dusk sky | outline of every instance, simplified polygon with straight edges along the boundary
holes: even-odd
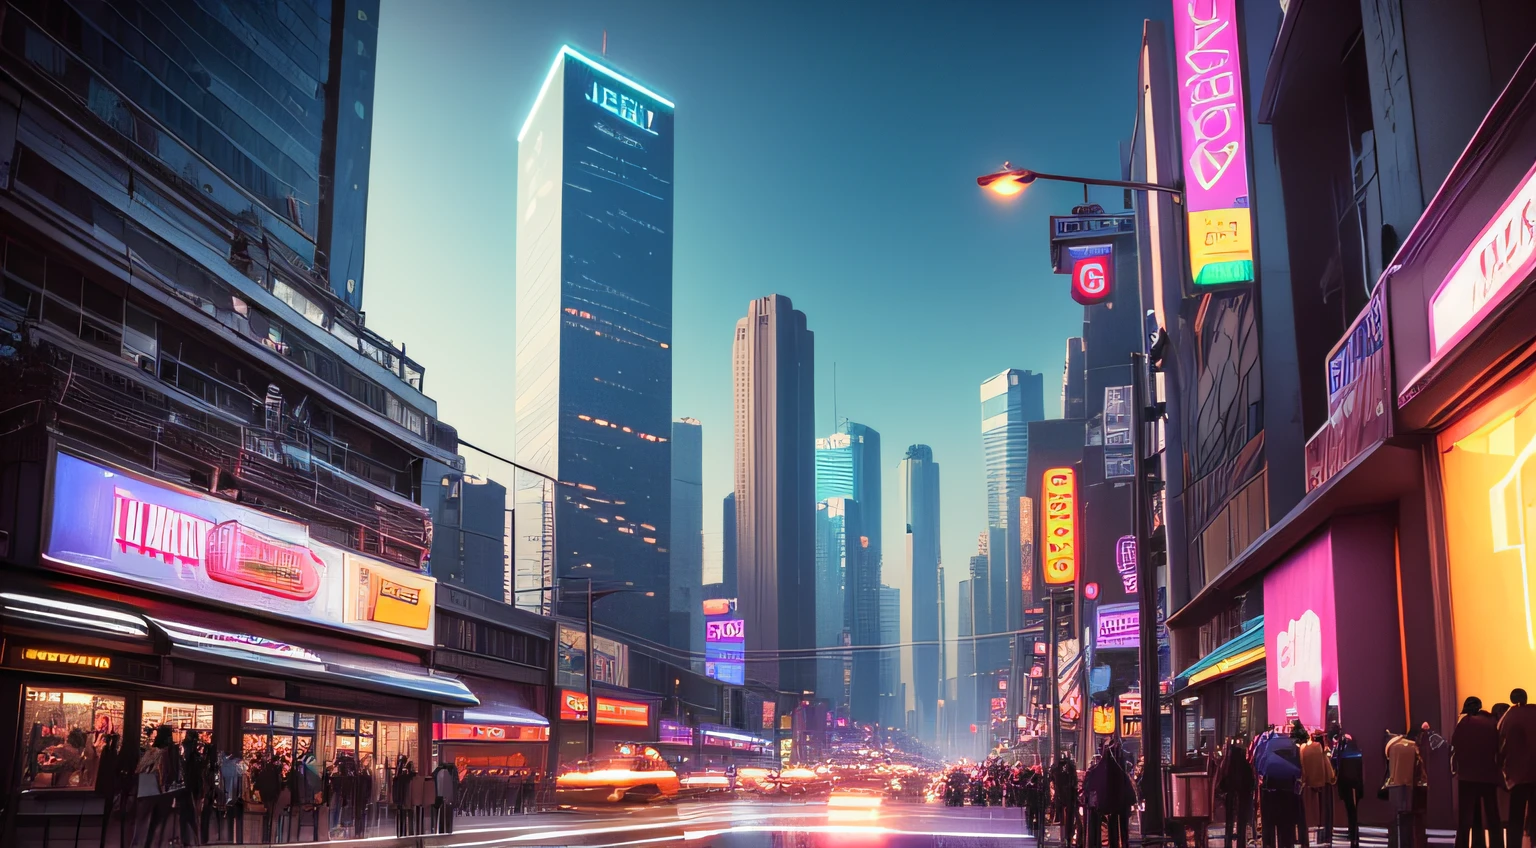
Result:
[[[1009,204],[982,193],[973,180],[1007,161],[1056,173],[1120,177],[1117,145],[1132,133],[1142,19],[1170,17],[1167,1],[1113,0],[1099,3],[719,2],[668,0],[542,3],[487,0],[384,0],[380,30],[364,305],[371,328],[401,343],[427,370],[425,389],[466,440],[508,456],[513,454],[516,135],[556,52],[565,43],[597,59],[607,30],[607,62],[675,102],[674,414],[703,421],[706,582],[718,571],[722,498],[733,486],[731,343],[734,325],[753,297],[780,292],[806,313],[815,337],[818,433],[834,429],[833,366],[837,372],[836,412],[882,432],[888,516],[899,506],[894,470],[908,444],[928,443],[942,469],[942,551],[950,585],[962,578],[986,519],[978,390],[982,380],[1010,366],[1044,372],[1047,416],[1058,417],[1065,338],[1080,333],[1082,313],[1048,265],[1047,217],[1082,201],[1079,186],[1039,183]],[[905,585],[901,525],[887,519],[885,582]],[[497,476],[498,470],[466,450],[471,470]],[[1122,194],[1104,189],[1093,199],[1119,209]],[[951,586],[949,634],[956,632]]]

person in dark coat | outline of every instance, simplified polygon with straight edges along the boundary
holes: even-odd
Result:
[[[1247,843],[1247,835],[1253,819],[1253,802],[1256,782],[1252,765],[1248,760],[1245,748],[1234,740],[1229,746],[1226,755],[1222,760],[1216,779],[1216,793],[1223,800],[1226,813],[1225,828],[1225,848],[1243,848]]]
[[[1536,808],[1536,707],[1527,703],[1527,693],[1522,689],[1514,689],[1510,697],[1512,705],[1499,722],[1499,760],[1502,765],[1504,781],[1509,790],[1509,815],[1505,844],[1511,848],[1519,848],[1525,835],[1533,833],[1532,818]]]
[[[1497,786],[1500,776],[1498,760],[1499,746],[1499,729],[1491,715],[1482,710],[1482,701],[1475,696],[1465,699],[1462,714],[1451,739],[1451,770],[1457,782],[1457,815],[1456,848],[1503,848],[1504,841],[1498,804]],[[1485,826],[1491,832],[1486,842],[1484,835]]]
[[[1298,834],[1296,812],[1300,795],[1300,782],[1301,774],[1298,747],[1289,735],[1274,734],[1263,740],[1255,749],[1253,765],[1260,782],[1260,810],[1262,821],[1264,845],[1282,848],[1293,848]]]
[[[1125,766],[1125,757],[1118,743],[1112,742],[1106,748],[1104,757],[1105,769],[1104,793],[1100,800],[1099,811],[1107,826],[1108,838],[1108,848],[1129,848],[1130,816],[1136,801],[1136,789],[1133,781]]]
[[[1360,848],[1359,804],[1364,795],[1365,786],[1364,781],[1363,755],[1352,735],[1340,731],[1336,738],[1332,753],[1333,764],[1337,778],[1337,787],[1340,799],[1344,805],[1347,819],[1350,848]]]
[[[1076,764],[1067,752],[1062,752],[1059,761],[1051,768],[1050,779],[1054,793],[1052,811],[1061,828],[1062,843],[1065,847],[1072,845],[1077,816],[1077,809],[1079,790],[1079,783]]]

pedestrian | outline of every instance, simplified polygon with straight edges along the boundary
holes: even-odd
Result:
[[[1247,844],[1247,833],[1252,822],[1255,785],[1255,777],[1252,765],[1248,760],[1246,750],[1234,739],[1220,765],[1216,780],[1216,794],[1223,800],[1226,813],[1225,822],[1225,848],[1244,848]]]
[[[1394,826],[1389,829],[1389,848],[1427,848],[1424,841],[1423,818],[1416,800],[1419,786],[1426,785],[1424,767],[1418,744],[1407,734],[1391,733],[1385,749],[1387,772],[1383,787],[1384,799],[1390,803],[1395,813]]]
[[[1252,763],[1260,782],[1260,809],[1264,845],[1279,848],[1294,848],[1297,834],[1296,812],[1300,793],[1301,772],[1299,754],[1295,741],[1288,735],[1273,733],[1268,735],[1258,747]]]
[[[1315,821],[1320,828],[1318,844],[1333,845],[1333,815],[1334,809],[1333,788],[1336,781],[1336,774],[1324,745],[1324,734],[1318,732],[1300,746],[1298,751],[1302,769],[1302,778],[1306,799],[1316,810],[1315,815],[1303,821]]]
[[[1126,759],[1119,743],[1111,741],[1104,758],[1106,767],[1105,792],[1100,801],[1100,814],[1107,824],[1108,848],[1129,848],[1129,836],[1131,812],[1136,802],[1136,788],[1130,773],[1125,766]]]
[[[1498,807],[1497,783],[1500,779],[1498,763],[1499,729],[1491,715],[1483,710],[1481,700],[1474,696],[1465,699],[1461,715],[1451,740],[1451,770],[1457,786],[1457,826],[1455,848],[1503,848],[1504,834]],[[1485,839],[1484,828],[1488,828],[1489,834]]]
[[[155,732],[151,748],[142,755],[135,769],[136,779],[134,787],[136,792],[135,826],[132,844],[146,848],[154,843],[168,825],[175,829],[171,819],[173,812],[173,792],[180,780],[179,752],[174,741],[174,730],[168,725],[160,725]]]
[[[1364,795],[1363,755],[1352,735],[1340,731],[1334,747],[1332,759],[1337,779],[1337,788],[1346,813],[1348,828],[1348,837],[1351,848],[1360,848],[1359,805]]]
[[[1105,820],[1103,815],[1108,786],[1108,757],[1102,754],[1093,757],[1083,776],[1080,792],[1080,798],[1084,822],[1080,844],[1085,848],[1101,848]]]
[[[1052,812],[1060,826],[1063,846],[1072,846],[1076,822],[1079,785],[1077,768],[1069,753],[1062,751],[1058,761],[1051,769],[1051,782],[1054,793]]]
[[[1533,834],[1532,820],[1536,803],[1536,706],[1528,705],[1526,690],[1516,688],[1510,694],[1511,706],[1498,723],[1499,739],[1499,760],[1502,764],[1504,782],[1509,790],[1509,816],[1506,833],[1506,847],[1521,848],[1523,836]]]

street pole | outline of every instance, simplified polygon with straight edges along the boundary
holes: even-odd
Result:
[[[588,768],[592,769],[596,743],[597,711],[594,689],[595,655],[593,640],[593,585],[592,578],[586,577],[585,610],[585,683],[587,708],[586,741]]]
[[[1142,701],[1141,744],[1144,764],[1142,794],[1145,807],[1141,820],[1142,836],[1162,836],[1164,832],[1163,814],[1162,745],[1157,610],[1157,569],[1148,553],[1147,448],[1147,373],[1145,355],[1134,351],[1131,355],[1132,377],[1132,430],[1135,476],[1133,482],[1133,527],[1136,544],[1139,611],[1140,684]]]
[[[1045,683],[1048,688],[1050,709],[1049,716],[1050,750],[1050,759],[1045,768],[1050,769],[1059,760],[1059,714],[1060,710],[1058,676],[1059,675],[1057,602],[1060,590],[1056,588],[1048,589],[1046,626],[1048,633],[1048,671]]]

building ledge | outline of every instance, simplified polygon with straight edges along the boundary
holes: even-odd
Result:
[[[1208,582],[1192,599],[1169,618],[1167,624],[1171,629],[1198,626],[1210,618],[1248,581],[1261,574],[1288,554],[1334,516],[1394,503],[1403,495],[1422,488],[1421,453],[1417,439],[1405,438],[1379,442],[1365,450],[1335,475],[1308,494],[1288,513],[1245,549],[1214,579]]]

